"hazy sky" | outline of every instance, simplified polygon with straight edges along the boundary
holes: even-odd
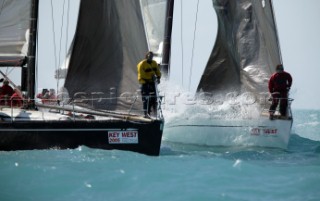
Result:
[[[77,20],[79,1],[77,0],[40,0],[39,11],[39,31],[38,35],[39,41],[38,60],[39,64],[38,71],[38,88],[52,88],[56,89],[64,85],[62,81],[58,82],[54,78],[55,70],[62,66],[63,62],[64,62],[66,53],[73,38],[76,25],[76,18]]]
[[[319,60],[320,56],[320,0],[307,0],[303,1],[297,0],[274,0],[274,4],[279,34],[283,60],[285,69],[292,74],[293,78],[292,96],[295,100],[292,107],[303,108],[315,108],[320,109],[320,64]]]
[[[293,108],[299,108],[320,109],[320,67],[319,63],[320,51],[320,13],[320,0],[274,0],[273,2],[276,15],[277,25],[279,33],[280,43],[285,70],[292,74],[293,78],[293,83],[291,95],[295,100],[293,104]],[[205,65],[208,57],[211,52],[216,33],[216,18],[215,13],[212,13],[212,4],[211,0],[199,0],[199,7],[197,29],[202,34],[196,33],[195,38],[195,46],[189,38],[193,38],[197,3],[197,0],[183,0],[183,21],[175,19],[173,30],[175,34],[173,44],[174,49],[172,54],[173,66],[177,66],[177,71],[172,73],[177,77],[179,82],[182,82],[181,76],[182,70],[181,66],[182,62],[181,56],[184,55],[183,65],[186,67],[183,71],[184,76],[183,81],[185,88],[189,88],[189,80],[190,66],[192,66],[192,81],[190,87],[191,90],[195,90],[202,71],[201,67]],[[51,15],[51,0],[40,0],[40,28],[39,65],[41,68],[39,71],[39,88],[56,88],[58,82],[52,77],[58,62],[62,63],[64,58],[66,47],[63,40],[59,59],[61,21],[62,9],[57,6],[63,4],[64,0],[56,0],[52,1],[54,5],[55,20],[56,48],[56,59],[54,59],[54,47],[52,37],[53,33]],[[76,0],[65,0],[65,6],[69,1],[71,6],[69,27],[68,41],[70,44],[76,24],[75,21],[77,14],[76,10],[78,5]],[[175,14],[180,16],[181,0],[175,0]],[[188,38],[188,41],[181,43],[181,27],[184,34],[183,38]],[[66,39],[66,20],[63,27],[63,39]],[[184,51],[180,51],[183,45]],[[60,87],[64,83],[59,83]],[[190,26],[189,30],[185,28]],[[65,10],[65,18],[67,14]]]

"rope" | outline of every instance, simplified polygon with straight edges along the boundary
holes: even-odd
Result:
[[[199,0],[197,2],[197,6],[196,17],[194,31],[193,43],[192,50],[191,62],[190,67],[189,82],[189,86],[188,88],[190,92],[191,79],[192,75],[193,61],[194,55],[194,51],[195,47],[194,49],[195,44],[196,32],[197,27],[198,13],[199,4]]]

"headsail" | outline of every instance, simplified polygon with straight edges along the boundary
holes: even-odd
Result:
[[[249,91],[254,93],[267,92],[267,82],[276,65],[281,63],[281,57],[276,27],[271,0],[213,0],[213,6],[216,11],[218,20],[218,33],[215,46],[212,52],[204,72],[197,90],[206,92],[221,91]]]
[[[140,0],[141,7],[144,24],[149,50],[154,52],[155,54],[155,58],[159,64],[162,61],[160,61],[162,54],[162,45],[164,36],[165,26],[166,2],[168,1],[164,0]]]
[[[27,44],[29,36],[28,35],[30,26],[30,22],[31,0],[23,0],[25,1],[17,0],[13,0],[9,1],[5,0],[0,0],[0,66],[21,66],[25,56],[27,56],[28,45]]]
[[[69,93],[70,97],[76,98],[82,96],[89,98],[96,98],[96,101],[90,101],[83,104],[98,109],[133,111],[141,111],[142,107],[141,99],[138,92],[139,86],[137,80],[137,63],[144,58],[145,54],[148,50],[148,44],[144,25],[149,24],[153,25],[158,23],[144,23],[143,19],[148,15],[141,12],[150,12],[147,8],[163,1],[149,0],[134,0],[130,1],[124,0],[99,0],[101,1],[81,0],[78,22],[75,38],[65,85]],[[152,35],[148,34],[149,41],[153,41],[150,47],[156,47],[159,42],[159,35],[152,40]]]

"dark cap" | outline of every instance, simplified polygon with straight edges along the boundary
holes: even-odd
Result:
[[[276,71],[283,71],[284,69],[282,64],[278,64],[276,67]]]
[[[154,53],[152,51],[148,51],[145,56],[147,60],[149,57],[149,55],[152,55],[153,58]]]

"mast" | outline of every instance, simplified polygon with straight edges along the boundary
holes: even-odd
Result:
[[[174,0],[168,0],[167,4],[166,13],[165,32],[164,36],[163,49],[163,55],[161,65],[161,70],[164,76],[169,76],[170,71],[170,67],[169,63],[170,61],[171,43],[172,28],[173,16],[174,4]]]
[[[37,32],[38,18],[38,14],[39,0],[32,0],[31,7],[31,12],[30,29],[28,53],[27,72],[27,93],[28,99],[32,100],[31,101],[29,107],[32,108],[30,109],[35,108],[35,104],[34,100],[35,96],[35,78],[36,64],[35,60],[36,52]]]

